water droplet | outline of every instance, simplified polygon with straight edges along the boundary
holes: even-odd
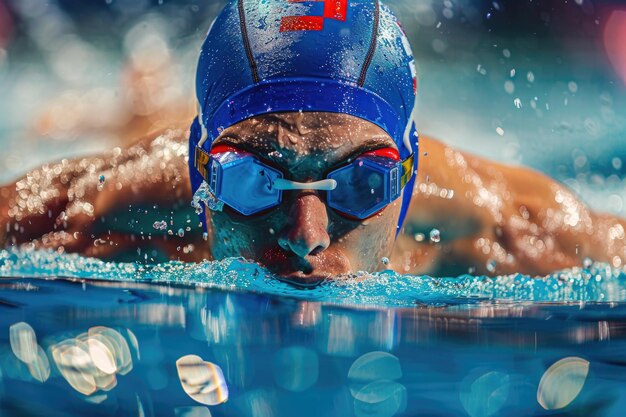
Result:
[[[491,259],[489,259],[486,264],[486,269],[491,273],[495,272],[495,271],[497,264],[495,260]]]
[[[100,175],[98,181],[97,190],[100,191],[104,188],[105,178],[105,176],[104,175]]]
[[[430,240],[431,242],[438,243],[441,241],[440,231],[437,229],[435,228],[431,230],[429,234]]]
[[[183,236],[184,238],[185,231],[181,228],[180,228],[177,233],[178,236],[182,238]]]
[[[422,233],[416,233],[414,236],[415,241],[419,242],[423,242],[425,238],[425,235]]]
[[[381,261],[384,265],[388,265],[390,261],[389,262],[389,258],[385,257],[384,256],[381,260]]]
[[[503,128],[499,127],[497,127],[496,130],[497,134],[501,136],[503,136],[505,132],[504,132]]]
[[[583,259],[583,266],[585,269],[589,269],[593,264],[593,260],[591,258],[587,257]]]
[[[522,106],[522,102],[520,98],[515,98],[514,100],[514,104],[516,108],[520,109]]]
[[[153,228],[157,230],[165,230],[167,227],[167,222],[165,221],[157,221],[153,223]]]
[[[527,80],[531,83],[533,83],[535,80],[535,76],[533,72],[531,71],[530,70],[527,74]]]

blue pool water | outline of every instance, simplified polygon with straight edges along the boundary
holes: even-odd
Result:
[[[521,276],[439,278],[402,276],[389,272],[351,277],[310,290],[299,290],[277,281],[255,264],[236,259],[200,264],[172,263],[152,266],[112,263],[57,253],[0,251],[0,335],[1,409],[6,415],[273,416],[501,416],[568,415],[622,416],[626,407],[626,274],[599,263],[538,279]]]

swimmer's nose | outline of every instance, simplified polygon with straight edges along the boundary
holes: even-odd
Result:
[[[328,222],[326,207],[317,194],[313,192],[302,192],[296,198],[290,210],[287,223],[285,227],[279,236],[278,242],[281,247],[294,253],[303,258],[309,255],[314,255],[327,249],[330,244],[330,237],[327,232]]]

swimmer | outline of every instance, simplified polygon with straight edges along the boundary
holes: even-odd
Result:
[[[3,247],[22,246],[51,249],[110,259],[178,259],[190,262],[241,256],[260,263],[288,281],[310,286],[324,279],[353,272],[393,269],[401,273],[442,275],[527,273],[539,275],[582,264],[585,258],[610,262],[619,268],[626,257],[624,220],[590,211],[570,190],[543,175],[525,168],[507,166],[461,152],[429,137],[418,138],[415,122],[417,81],[411,47],[396,17],[378,0],[308,2],[232,0],[214,21],[201,50],[196,79],[197,116],[189,129],[187,122],[145,137],[126,149],[117,148],[103,155],[51,163],[0,189],[0,243]]]

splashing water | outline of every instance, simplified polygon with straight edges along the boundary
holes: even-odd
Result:
[[[574,268],[557,272],[546,277],[536,278],[520,274],[493,277],[465,275],[455,278],[403,275],[388,271],[377,273],[362,272],[328,281],[312,289],[302,290],[281,281],[257,264],[240,258],[231,258],[221,261],[203,262],[198,264],[177,262],[171,262],[155,265],[106,262],[73,254],[60,254],[50,251],[22,250],[2,250],[0,254],[0,277],[54,277],[131,282],[144,282],[186,285],[231,290],[248,291],[271,295],[287,296],[300,299],[352,305],[374,305],[390,307],[407,307],[419,305],[437,306],[467,304],[488,300],[497,301],[568,302],[626,302],[626,273],[602,263],[595,263],[587,268]]]
[[[201,185],[198,189],[194,194],[191,205],[195,210],[197,214],[201,214],[203,210],[203,204],[208,208],[213,211],[222,211],[224,203],[217,199],[217,198],[210,189],[207,183],[203,181]]]

